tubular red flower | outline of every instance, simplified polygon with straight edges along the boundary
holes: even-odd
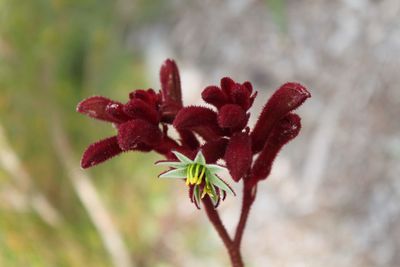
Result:
[[[209,108],[196,106],[192,106],[181,109],[177,115],[173,123],[174,126],[178,131],[184,129],[191,130],[195,132],[201,136],[207,141],[217,139],[223,134],[222,130],[218,127],[217,120],[217,114]]]
[[[147,121],[140,119],[136,119],[120,124],[118,128],[118,141],[119,145],[122,150],[128,150],[137,148],[138,144],[141,143],[151,146],[157,145],[162,139],[162,134],[159,128],[153,124],[152,124]]]
[[[159,120],[159,116],[157,110],[142,100],[140,99],[131,99],[128,103],[124,105],[123,110],[125,113],[135,119],[141,119],[146,120],[154,124],[158,124]]]
[[[178,68],[173,60],[167,59],[162,66],[160,70],[160,79],[161,85],[162,103],[163,101],[162,110],[162,116],[165,121],[172,122],[175,116],[182,107],[182,103],[181,86],[179,73]]]
[[[307,98],[311,97],[311,94],[307,91],[305,87],[297,83],[285,83],[274,93],[268,101],[263,110],[251,134],[252,142],[252,148],[254,153],[259,152],[263,147],[270,133],[274,126],[274,124],[291,111],[295,109],[301,105]]]
[[[87,98],[79,103],[76,110],[81,113],[93,118],[105,121],[117,123],[121,122],[121,121],[113,116],[109,116],[111,115],[106,112],[106,107],[111,104],[115,104],[119,105],[122,103],[117,102],[101,96],[95,96]]]
[[[228,144],[228,139],[224,138],[220,138],[220,139],[210,141],[206,143],[201,147],[201,151],[202,151],[207,163],[214,163],[219,159],[223,158],[225,154],[226,148]]]
[[[194,150],[198,148],[200,144],[196,137],[190,130],[182,129],[180,130],[178,130],[178,132],[181,138],[181,144],[193,150]]]
[[[107,160],[121,153],[122,151],[118,144],[116,135],[99,141],[92,144],[86,149],[81,160],[81,167],[85,169],[94,166]]]
[[[270,173],[274,160],[281,149],[284,145],[297,136],[301,128],[301,120],[298,115],[293,113],[288,113],[285,117],[281,119],[277,122],[268,138],[262,151],[259,155],[255,161],[251,170],[251,185],[254,185],[257,181],[262,180],[267,178]]]
[[[163,101],[167,101],[167,102],[171,101],[181,106],[182,106],[181,86],[180,82],[180,78],[178,68],[175,62],[171,59],[167,59],[162,66],[160,70],[160,76],[161,86]]]
[[[179,146],[177,142],[167,136],[164,135],[162,139],[158,144],[153,146],[154,151],[155,151],[161,154],[168,156],[169,154],[172,150],[176,150]]]
[[[236,182],[240,180],[247,172],[251,166],[252,158],[251,141],[250,136],[246,133],[235,133],[230,139],[229,143],[226,149],[225,156],[224,156],[227,167],[232,177]]]
[[[218,123],[221,128],[228,128],[234,130],[240,130],[244,128],[246,126],[248,118],[245,111],[241,106],[234,104],[227,104],[223,106],[222,107],[218,113]]]

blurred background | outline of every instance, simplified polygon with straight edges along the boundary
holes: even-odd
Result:
[[[243,252],[247,266],[334,267],[400,266],[400,87],[400,0],[349,0],[329,1],[297,0],[203,1],[123,0],[0,0],[0,266],[196,267],[228,266],[229,262],[221,242],[201,211],[197,211],[188,199],[185,187],[155,178],[163,170],[152,165],[161,158],[157,155],[128,153],[87,171],[79,169],[79,158],[88,144],[113,134],[115,130],[109,124],[89,119],[75,112],[76,103],[89,96],[100,95],[125,102],[130,91],[141,88],[159,89],[158,70],[164,59],[173,57],[180,67],[185,105],[201,103],[199,92],[207,85],[218,84],[221,77],[230,76],[238,81],[251,80],[259,95],[252,111],[252,124],[272,91],[285,81],[299,81],[309,88],[313,96],[297,111],[302,117],[303,128],[300,135],[284,149],[275,163],[272,176],[260,186],[244,237]],[[233,231],[240,207],[239,199],[229,198],[219,208],[228,229]]]

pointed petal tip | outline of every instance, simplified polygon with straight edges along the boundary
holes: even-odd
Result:
[[[306,89],[306,87],[299,83],[295,82],[288,82],[284,84],[280,87],[283,88],[290,89],[298,91],[299,93],[307,98],[311,97],[311,93]]]
[[[198,163],[204,165],[206,164],[206,161],[204,156],[201,150],[199,150],[196,155],[194,160],[193,161],[193,162]]]
[[[83,154],[80,164],[83,169],[86,169],[96,165],[105,161],[115,156],[119,155],[122,151],[118,145],[116,135],[99,141],[92,144],[87,148]]]

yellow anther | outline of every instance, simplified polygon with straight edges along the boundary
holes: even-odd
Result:
[[[189,168],[187,168],[187,172],[186,177],[187,175],[186,180],[186,185],[189,185],[190,183],[190,172]]]
[[[207,182],[205,187],[204,188],[202,193],[201,198],[205,198],[204,197],[207,193],[210,197],[214,197],[214,195],[211,185]]]
[[[204,188],[201,196],[201,199],[203,199],[207,192],[206,193],[206,188]]]

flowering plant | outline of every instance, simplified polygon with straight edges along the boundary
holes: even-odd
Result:
[[[90,145],[84,153],[81,162],[82,168],[90,168],[126,151],[156,152],[165,157],[165,161],[155,163],[171,167],[158,177],[183,179],[188,187],[190,200],[200,209],[202,203],[209,219],[216,229],[228,251],[233,267],[244,266],[240,251],[240,245],[250,209],[256,197],[257,184],[269,176],[274,159],[283,146],[298,135],[301,127],[300,117],[292,112],[311,96],[305,87],[297,83],[284,83],[268,100],[252,130],[247,125],[250,115],[249,110],[257,94],[249,81],[238,83],[227,77],[221,79],[220,86],[207,86],[201,94],[203,100],[214,107],[196,106],[184,107],[182,102],[180,78],[177,66],[173,60],[166,60],[160,70],[161,89],[157,94],[153,89],[132,91],[129,95],[129,101],[124,104],[99,96],[89,97],[78,104],[77,111],[93,118],[113,123],[117,130],[117,135],[101,140]],[[226,168],[234,182],[243,181],[242,210],[234,237],[229,236],[216,209],[228,193],[235,195],[228,183],[215,173]],[[179,135],[179,140],[175,140],[168,135],[168,127],[174,127]],[[226,166],[218,165],[217,161],[223,161]]]

